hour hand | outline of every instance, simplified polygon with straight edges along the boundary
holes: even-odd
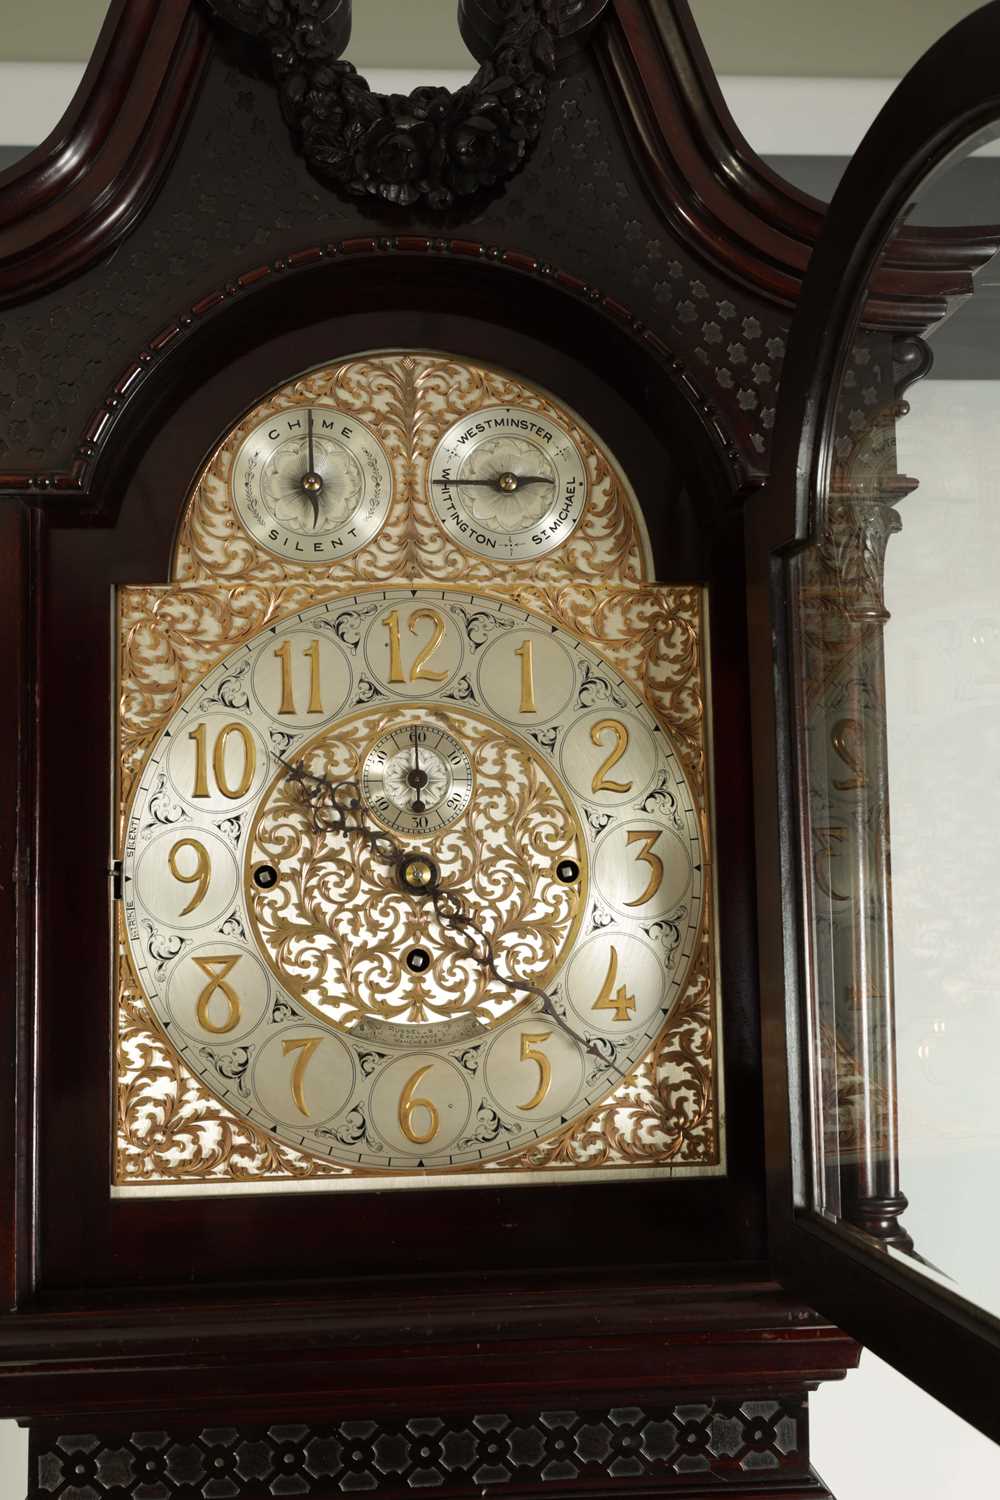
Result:
[[[313,414],[311,407],[307,413],[307,468],[301,479],[301,485],[311,503],[313,514],[313,526],[315,530],[319,520],[320,493],[323,488],[323,477],[316,471],[315,464]]]
[[[485,487],[495,489],[499,488],[499,478],[485,479],[449,479],[437,478],[431,481],[434,485],[466,488],[471,487]]]
[[[554,479],[548,476],[534,475],[521,475],[508,470],[492,478],[480,479],[471,478],[433,479],[432,484],[454,488],[485,487],[502,494],[514,493],[523,486],[530,484],[555,484]]]

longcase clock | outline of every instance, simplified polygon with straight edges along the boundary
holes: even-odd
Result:
[[[812,1282],[800,1300],[793,1243],[805,1229],[789,1202],[783,1086],[796,1043],[796,893],[842,887],[841,866],[789,857],[797,731],[782,719],[790,670],[769,553],[808,538],[779,530],[783,491],[765,488],[793,310],[823,216],[754,157],[725,113],[686,4],[463,4],[459,22],[482,67],[466,89],[380,97],[345,62],[350,4],[115,3],[64,131],[0,181],[12,226],[0,242],[6,372],[1,375],[8,780],[0,827],[16,892],[1,914],[12,1007],[3,1034],[5,1066],[3,1411],[32,1425],[31,1494],[219,1496],[585,1491],[824,1497],[808,1453],[808,1392],[854,1365],[864,1319]],[[925,368],[917,335],[970,290],[991,239],[905,231],[874,276],[855,343],[864,373],[860,487],[898,478],[884,440],[905,383]],[[891,1149],[875,1171],[844,1168],[845,1237],[907,1257]],[[854,640],[810,634],[807,649],[845,647],[811,699],[818,734],[834,732],[838,782],[861,776],[869,729],[833,701]],[[886,952],[888,908],[873,908],[866,952]],[[890,1052],[874,986],[860,1007]],[[821,567],[803,608],[826,599]],[[857,1058],[834,1028],[834,1058]]]

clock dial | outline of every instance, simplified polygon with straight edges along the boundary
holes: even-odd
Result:
[[[422,835],[448,827],[462,816],[473,793],[473,769],[465,746],[442,726],[430,721],[414,719],[382,734],[365,756],[362,764],[361,789],[368,807],[379,821],[396,833]]]
[[[431,504],[440,526],[470,550],[482,556],[519,561],[542,556],[568,539],[580,520],[587,500],[588,484],[586,466],[570,434],[548,415],[516,405],[483,409],[460,419],[442,436],[431,461],[428,476]]]
[[[122,867],[124,929],[130,965],[158,1027],[180,1058],[224,1106],[260,1134],[360,1186],[419,1171],[440,1180],[501,1167],[529,1173],[545,1161],[600,1169],[613,1148],[583,1145],[599,1117],[620,1141],[631,1089],[663,1049],[681,999],[704,984],[709,896],[703,814],[683,753],[642,692],[588,635],[525,607],[511,594],[397,586],[336,594],[258,629],[199,679],[152,739],[127,809]],[[656,590],[593,601],[587,607],[615,634],[631,611],[648,624]],[[357,832],[331,830],[309,788],[342,788]],[[401,877],[400,851],[432,874],[428,886]],[[185,590],[185,629],[201,593]],[[208,591],[204,607],[218,611],[221,597]]]
[[[270,414],[247,435],[234,461],[231,478],[231,494],[240,522],[260,545],[277,556],[312,565],[351,554],[375,538],[387,517],[392,495],[392,475],[388,458],[373,432],[362,421],[324,405],[304,404]]]

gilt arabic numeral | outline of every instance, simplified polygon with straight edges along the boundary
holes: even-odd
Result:
[[[592,792],[596,793],[603,790],[619,793],[626,793],[632,790],[634,783],[630,781],[625,783],[607,779],[607,772],[621,760],[629,747],[629,736],[627,728],[619,721],[614,719],[603,719],[591,726],[590,736],[595,747],[600,748],[609,731],[615,740],[614,747],[597,771],[592,780]]]
[[[424,1145],[431,1141],[438,1129],[439,1115],[436,1106],[428,1099],[415,1097],[415,1089],[434,1065],[428,1064],[416,1070],[404,1087],[401,1094],[398,1112],[398,1121],[403,1135],[414,1145]],[[414,1116],[418,1110],[426,1111],[428,1118],[427,1129],[419,1132],[414,1126]]]
[[[616,988],[618,969],[618,955],[616,947],[611,945],[609,965],[600,991],[592,1009],[613,1011],[615,1022],[626,1022],[630,1020],[636,1005],[635,997],[628,992],[627,986],[623,983]]]
[[[178,915],[183,917],[194,911],[204,899],[207,893],[211,877],[211,860],[203,844],[192,838],[184,838],[175,843],[171,848],[168,857],[168,865],[170,872],[180,884],[196,884],[196,890],[188,904]],[[178,855],[184,849],[190,849],[195,852],[196,862],[194,870],[186,874],[179,868]]]

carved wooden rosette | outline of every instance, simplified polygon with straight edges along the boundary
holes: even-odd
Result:
[[[607,1096],[562,1131],[479,1170],[494,1173],[587,1168],[675,1168],[699,1172],[719,1170],[722,1158],[718,1041],[719,1007],[712,900],[708,899],[683,987],[661,1032],[636,1065]],[[219,1101],[166,1042],[129,961],[123,930],[119,926],[117,1000],[117,1142],[115,1180],[121,1185],[256,1182],[345,1177],[349,1169],[285,1145],[267,1136]],[[350,591],[322,579],[311,584],[125,588],[119,591],[119,829],[137,776],[154,742],[188,692],[214,664],[266,626],[318,602]],[[704,675],[701,656],[703,599],[697,587],[533,583],[499,592],[568,626],[600,652],[644,699],[671,737],[699,813],[702,848],[711,851]],[[712,890],[712,872],[706,867],[705,888]],[[164,968],[174,955],[164,951]]]
[[[523,576],[557,582],[581,577],[596,582],[638,582],[650,576],[649,549],[628,484],[606,450],[573,414],[552,397],[502,371],[440,354],[387,352],[367,355],[314,371],[278,389],[248,413],[215,452],[197,480],[181,518],[171,576],[178,581],[229,581],[244,577],[272,585],[296,581],[458,578],[476,586]],[[241,526],[230,492],[230,476],[244,438],[268,415],[310,403],[333,408],[365,424],[379,440],[392,469],[393,497],[385,524],[367,545],[324,566],[280,558],[257,543]],[[501,404],[534,409],[569,433],[586,465],[590,493],[584,517],[562,546],[541,557],[518,562],[471,555],[440,527],[429,502],[428,469],[438,441],[456,420]]]
[[[793,635],[802,728],[800,791],[808,875],[806,883],[810,937],[808,958],[814,1055],[821,1060],[813,1084],[813,1112],[823,1176],[817,1192],[832,1210],[881,1239],[903,1247],[912,1243],[897,1221],[907,1204],[899,1189],[892,950],[892,912],[884,652],[884,566],[888,541],[902,524],[893,504],[914,486],[895,471],[895,420],[900,408],[893,402],[870,413],[840,439],[821,538],[792,562],[794,612]]]

